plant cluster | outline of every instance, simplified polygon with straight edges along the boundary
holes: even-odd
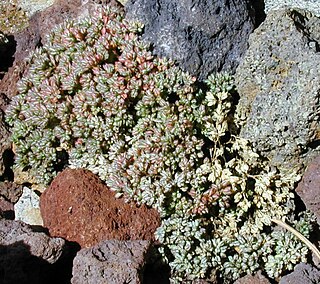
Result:
[[[161,227],[157,230],[156,235],[159,241],[163,244],[162,253],[167,258],[172,270],[174,283],[184,283],[199,278],[212,279],[219,275],[228,283],[247,273],[252,274],[259,269],[264,269],[270,278],[277,278],[288,270],[292,270],[295,263],[306,260],[309,250],[293,235],[289,232],[278,229],[271,224],[272,219],[285,219],[290,222],[307,237],[312,229],[313,216],[309,213],[305,213],[298,222],[296,219],[293,189],[295,184],[300,178],[298,174],[293,168],[291,172],[281,169],[269,167],[267,160],[258,155],[248,141],[239,137],[239,126],[242,122],[236,111],[232,106],[233,90],[232,80],[226,76],[220,75],[210,76],[207,81],[208,87],[203,104],[207,109],[208,117],[204,117],[202,133],[212,142],[208,144],[210,151],[210,164],[205,163],[200,166],[199,174],[208,173],[206,186],[193,187],[189,194],[192,198],[175,191],[175,201],[172,205],[173,209],[163,218]]]
[[[172,268],[172,281],[178,283],[201,278],[209,279],[218,274],[231,281],[242,275],[263,267],[270,277],[277,277],[294,264],[306,258],[307,249],[288,233],[274,228],[270,219],[286,219],[302,229],[306,237],[310,231],[312,218],[307,213],[297,222],[294,214],[293,187],[298,178],[297,173],[269,167],[268,162],[258,155],[248,141],[238,137],[241,121],[235,109],[235,92],[232,78],[224,73],[208,77],[206,87],[198,90],[195,85],[195,79],[183,72],[170,61],[153,57],[146,46],[138,37],[141,25],[124,19],[114,8],[98,9],[94,17],[64,23],[50,34],[47,43],[29,57],[29,72],[19,83],[19,93],[13,100],[7,111],[7,122],[13,126],[12,138],[16,148],[16,166],[32,171],[42,183],[49,183],[59,170],[67,166],[87,168],[97,174],[119,196],[157,208],[162,216],[162,224],[156,234],[162,245],[162,252]]]
[[[6,34],[10,34],[21,31],[23,29],[28,26],[28,18],[26,14],[22,9],[18,7],[17,0],[2,0],[0,3],[0,31]]]
[[[179,108],[178,103],[167,103],[167,98],[183,97],[185,102],[193,89],[193,78],[183,73],[170,62],[166,60],[154,59],[143,42],[138,41],[137,33],[141,28],[140,24],[126,21],[111,6],[106,10],[98,10],[94,17],[75,22],[70,21],[63,24],[48,37],[48,44],[33,53],[29,59],[29,74],[21,80],[18,87],[19,93],[13,100],[7,112],[7,120],[13,127],[13,134],[12,138],[17,150],[17,165],[24,168],[29,166],[41,183],[48,183],[61,168],[68,164],[92,169],[101,163],[104,169],[126,152],[140,128],[144,129],[142,119],[147,122],[150,116],[155,120],[161,120],[161,113],[171,108]],[[115,180],[112,188],[116,188],[120,181]],[[181,110],[181,116],[186,112],[191,110]],[[152,109],[155,105],[158,109],[157,113]],[[168,111],[174,113],[174,109]]]

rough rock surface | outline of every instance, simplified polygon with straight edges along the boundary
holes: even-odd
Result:
[[[35,284],[46,283],[65,283],[69,277],[67,267],[72,257],[64,240],[59,238],[50,238],[44,233],[35,231],[28,225],[22,222],[0,219],[0,283],[5,284],[21,283],[24,284],[31,283]],[[63,272],[61,268],[65,269]]]
[[[318,156],[309,164],[304,174],[302,179],[299,183],[296,189],[296,192],[300,197],[304,203],[307,209],[314,213],[317,217],[319,224],[320,222],[320,156]]]
[[[0,218],[2,217],[4,218],[13,220],[15,218],[14,209],[14,205],[18,200],[22,193],[22,186],[20,186],[12,182],[6,181],[2,181],[4,182],[0,182]]]
[[[18,6],[26,12],[29,17],[39,11],[44,10],[48,7],[52,5],[56,1],[54,0],[18,0]]]
[[[203,80],[211,73],[216,71],[227,70],[231,72],[235,71],[240,59],[247,47],[247,41],[249,34],[253,31],[254,25],[253,14],[250,6],[246,0],[238,0],[232,1],[220,0],[214,1],[198,0],[194,1],[188,0],[175,1],[167,0],[129,0],[125,6],[128,18],[138,19],[145,24],[144,33],[142,38],[153,45],[155,54],[162,57],[164,56],[173,59],[185,70]]]
[[[70,241],[74,241],[78,243],[83,247],[89,247],[103,240],[113,239],[122,240],[154,240],[154,232],[160,225],[160,218],[158,212],[145,206],[138,207],[133,203],[126,203],[121,199],[115,198],[115,193],[108,189],[97,176],[87,170],[81,169],[67,169],[58,174],[49,187],[41,196],[40,203],[41,212],[45,227],[49,228],[50,235],[62,237]]]
[[[0,219],[3,218],[7,219],[14,220],[15,215],[14,214],[14,207],[13,203],[10,202],[1,196],[0,197]]]
[[[265,2],[265,12],[268,13],[272,10],[277,10],[287,8],[298,8],[310,11],[311,12],[315,15],[319,17],[320,17],[320,4],[319,0],[264,0]]]
[[[319,112],[320,72],[318,67],[320,60],[319,46],[320,42],[320,19],[305,11],[283,10],[270,13],[262,24],[250,37],[248,50],[237,70],[236,77],[236,83],[240,96],[239,109],[242,117],[249,117],[241,133],[242,136],[252,141],[256,148],[264,155],[271,159],[271,164],[290,168],[308,163],[315,153],[315,148],[319,148],[320,136]]]
[[[43,225],[43,221],[41,217],[40,208],[40,197],[31,189],[27,187],[25,187],[24,186],[22,195],[14,206],[15,216],[15,220],[19,220],[31,225],[37,225],[41,226]]]
[[[21,195],[22,193],[22,186],[20,185],[15,184],[14,182],[6,181],[2,181],[4,182],[0,182],[0,196],[12,203],[16,203]]]
[[[266,277],[262,275],[261,271],[259,271],[254,275],[247,275],[243,277],[240,278],[233,283],[235,284],[270,284],[270,282]]]
[[[115,284],[131,283],[138,284],[143,283],[143,271],[150,248],[150,241],[126,241],[110,240],[108,241],[104,241],[91,248],[80,250],[74,260],[73,265],[73,278],[71,279],[71,283],[76,284],[98,284],[102,283]]]
[[[279,284],[313,284],[320,283],[320,271],[314,267],[309,264],[303,263],[297,264],[293,272],[281,278]]]

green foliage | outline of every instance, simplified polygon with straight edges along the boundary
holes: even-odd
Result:
[[[293,187],[299,177],[295,171],[288,172],[268,166],[268,162],[258,155],[248,141],[238,136],[243,119],[238,117],[235,106],[236,97],[232,77],[222,74],[210,76],[204,89],[197,91],[193,78],[176,67],[169,61],[152,57],[145,44],[137,40],[142,25],[127,21],[113,8],[98,10],[93,17],[75,22],[71,21],[64,23],[49,35],[48,42],[29,57],[30,70],[19,84],[19,93],[13,100],[7,111],[7,122],[13,126],[13,138],[17,151],[16,166],[30,170],[42,183],[49,183],[59,170],[66,166],[87,168],[97,174],[119,196],[158,208],[162,218],[162,224],[155,235],[162,244],[161,250],[172,269],[172,281],[178,283],[191,281],[198,278],[213,279],[217,273],[229,281],[263,267],[270,277],[277,277],[294,264],[305,259],[307,252],[304,246],[287,232],[276,230],[270,219],[287,219],[295,224]],[[311,216],[306,215],[300,222],[307,237],[310,231]]]
[[[232,93],[233,87],[231,78],[221,75],[210,76],[207,82],[208,88],[205,97],[204,105],[211,108],[211,115],[202,121],[204,125],[202,132],[212,142],[209,147],[211,155],[210,164],[200,165],[201,173],[209,173],[205,186],[193,187],[191,193],[192,199],[184,197],[180,194],[174,200],[175,209],[163,219],[162,224],[155,235],[163,245],[162,252],[167,258],[172,270],[173,283],[187,283],[198,278],[212,279],[215,274],[220,275],[227,283],[231,282],[247,273],[251,274],[262,267],[271,278],[277,278],[288,270],[292,270],[294,264],[305,261],[308,251],[305,245],[289,232],[276,229],[271,225],[271,219],[289,219],[295,224],[295,210],[293,189],[295,183],[300,178],[296,171],[286,172],[282,169],[270,168],[267,160],[262,159],[253,149],[248,141],[238,137],[239,125],[241,121],[232,105]],[[313,220],[310,214],[305,214],[296,226],[303,229],[303,234],[308,237]]]
[[[128,149],[133,143],[143,143],[142,138],[138,137],[139,129],[147,127],[148,120],[153,119],[153,124],[167,118],[161,112],[172,112],[172,130],[191,135],[188,127],[184,130],[179,130],[174,120],[177,119],[175,109],[181,108],[181,116],[190,116],[191,110],[179,105],[179,96],[184,99],[180,103],[188,102],[193,90],[193,79],[173,66],[172,62],[153,58],[144,43],[138,41],[137,34],[141,28],[140,24],[126,21],[111,7],[106,10],[98,10],[93,18],[85,19],[78,22],[66,22],[59,27],[49,36],[47,44],[32,54],[29,60],[30,67],[28,75],[19,83],[19,94],[13,100],[7,114],[7,120],[13,127],[13,140],[17,149],[17,165],[23,168],[29,167],[41,182],[48,183],[57,171],[69,163],[73,166],[95,168],[101,163],[106,176],[112,162],[115,167],[128,162],[126,157]],[[115,190],[123,186],[120,180],[110,179],[109,185]],[[174,101],[177,97],[177,103],[167,103],[168,98]],[[189,141],[195,145],[201,142]],[[167,140],[167,146],[173,141]]]

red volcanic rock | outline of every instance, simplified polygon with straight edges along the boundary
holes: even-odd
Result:
[[[89,247],[94,245],[103,240],[108,240],[112,239],[121,240],[154,240],[154,232],[160,225],[160,218],[158,212],[143,205],[138,207],[133,203],[125,203],[123,199],[119,199],[115,198],[115,193],[108,189],[96,175],[89,171],[84,169],[67,169],[58,174],[49,187],[41,196],[40,206],[44,224],[49,230],[51,236],[58,236],[78,243],[83,247]]]

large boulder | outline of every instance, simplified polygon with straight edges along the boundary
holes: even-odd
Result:
[[[127,17],[140,20],[145,26],[142,38],[153,45],[154,53],[159,56],[173,59],[186,71],[202,80],[206,79],[208,74],[223,70],[234,72],[238,64],[240,59],[247,47],[247,41],[249,34],[254,30],[254,15],[252,7],[247,0],[237,0],[233,1],[221,0],[212,1],[200,0],[182,0],[178,1],[166,0],[129,0],[126,4]]]
[[[99,178],[88,170],[80,169],[67,169],[58,174],[49,187],[41,196],[40,203],[40,208],[44,223],[44,226],[48,228],[51,235],[62,237],[70,241],[74,241],[78,243],[83,247],[89,247],[94,245],[101,241],[110,239],[125,240],[154,240],[154,232],[160,225],[160,216],[156,210],[148,208],[144,205],[138,207],[133,203],[127,203],[122,199],[117,199],[114,193],[106,186],[102,182]]]
[[[319,115],[320,71],[319,67],[320,59],[319,47],[320,41],[320,19],[308,12],[300,10],[280,10],[271,12],[260,26],[250,37],[248,50],[236,73],[236,84],[240,95],[239,108],[240,117],[247,120],[241,132],[241,136],[250,140],[261,153],[270,159],[272,165],[283,166],[288,168],[299,167],[308,163],[319,151],[320,134]]]
[[[150,250],[150,242],[146,241],[126,241],[110,240],[108,241],[104,241],[94,246],[95,247],[80,250],[74,260],[73,265],[73,276],[71,280],[71,284],[100,284],[104,283],[113,284],[121,284],[126,283],[139,284],[143,283],[143,275],[144,269]]]
[[[74,253],[62,238],[51,238],[42,232],[37,232],[28,225],[22,222],[0,219],[0,283],[5,284],[12,284],[16,283],[27,284],[31,283],[35,284],[50,283],[66,283],[71,277],[71,264]]]

